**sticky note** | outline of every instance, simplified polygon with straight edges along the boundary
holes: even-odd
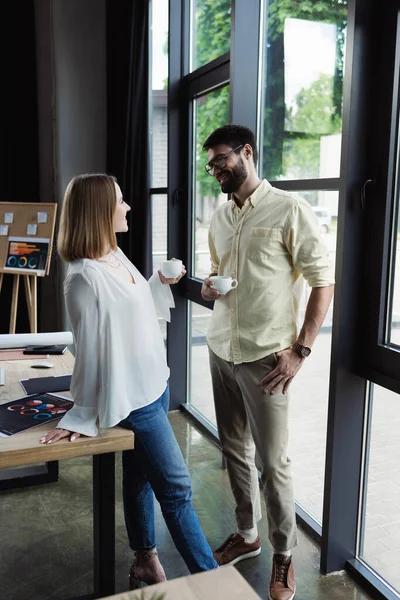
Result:
[[[35,224],[28,224],[27,229],[27,234],[30,235],[36,235],[37,231],[37,225]]]
[[[37,215],[37,219],[38,223],[47,223],[48,217],[48,213],[46,212],[38,212]]]

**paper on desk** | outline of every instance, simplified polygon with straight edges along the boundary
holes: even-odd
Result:
[[[18,349],[14,349],[4,350],[0,349],[0,361],[21,360],[31,360],[31,361],[35,359],[42,358],[46,359],[48,356],[48,354],[39,353],[34,355],[28,354],[23,354],[23,350],[16,348]]]
[[[50,345],[71,345],[73,341],[72,333],[68,331],[62,332],[35,333],[19,334],[0,334],[0,348],[22,348],[31,345],[41,346]]]

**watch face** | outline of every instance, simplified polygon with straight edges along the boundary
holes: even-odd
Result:
[[[305,346],[304,345],[301,349],[301,355],[305,358],[309,356],[311,352],[311,349],[309,347]]]

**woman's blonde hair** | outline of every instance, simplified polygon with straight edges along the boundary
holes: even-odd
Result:
[[[115,184],[117,178],[104,174],[82,174],[73,178],[68,185],[65,194],[61,214],[57,245],[58,254],[64,261],[69,262],[83,258],[96,259],[102,256],[110,250],[116,250],[117,246],[116,237],[113,226],[113,218],[116,207],[117,198]]]

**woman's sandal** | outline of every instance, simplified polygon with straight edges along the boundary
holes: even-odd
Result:
[[[132,564],[129,575],[129,589],[134,590],[140,588],[143,583],[149,585],[166,581],[165,573],[162,566],[159,562],[157,549],[150,550],[142,550],[135,553],[135,558]],[[150,567],[150,568],[144,569],[145,574],[140,577],[136,571],[141,562],[145,567]],[[159,569],[152,569],[150,563],[155,560],[159,563]]]

